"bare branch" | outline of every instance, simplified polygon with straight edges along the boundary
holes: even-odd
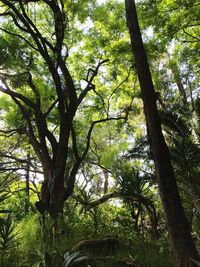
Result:
[[[182,29],[185,34],[192,38],[196,40],[196,42],[199,42],[200,41],[200,37],[199,39],[198,37],[193,35],[189,33],[184,29]],[[187,41],[186,40],[186,42],[187,42]]]
[[[45,119],[48,115],[49,115],[56,105],[58,103],[58,99],[56,99],[48,109],[44,114]]]
[[[14,101],[21,111],[24,118],[27,123],[28,127],[28,131],[26,131],[26,133],[29,138],[30,143],[32,144],[35,150],[35,151],[38,155],[40,159],[42,159],[41,146],[36,137],[33,130],[32,123],[30,117],[30,115],[28,111],[20,102],[15,96],[11,95],[10,95]]]
[[[110,101],[113,96],[123,83],[125,83],[129,78],[131,70],[131,66],[128,71],[128,73],[126,77],[122,80],[112,92],[108,98],[107,105],[107,115],[108,115],[110,107]]]
[[[41,105],[40,95],[39,92],[36,87],[34,83],[33,82],[31,73],[29,73],[29,77],[28,78],[27,83],[34,93],[36,97],[36,101],[38,106],[39,109]]]
[[[87,137],[86,145],[85,150],[82,155],[81,157],[82,161],[85,157],[89,149],[91,136],[92,134],[93,129],[96,124],[103,123],[109,121],[117,121],[122,119],[125,120],[128,118],[126,117],[109,117],[102,119],[92,122],[92,123],[88,132]]]
[[[4,130],[0,130],[0,133],[2,133],[6,135],[8,137],[13,136],[15,134],[20,132],[22,130],[18,128],[18,129]],[[0,136],[4,136],[5,135],[0,135]]]
[[[95,200],[93,202],[89,203],[88,208],[89,209],[93,208],[99,205],[104,203],[110,199],[113,198],[117,198],[121,197],[121,196],[120,192],[114,191],[115,192],[110,192]]]
[[[11,90],[8,85],[7,85],[5,81],[3,81],[5,88],[4,87],[0,85],[0,91],[9,95],[13,98],[16,98],[23,101],[25,104],[35,110],[36,107],[35,103],[34,103],[29,99],[23,95],[21,95],[21,94]]]
[[[29,163],[31,167],[36,168],[36,167],[32,162],[27,160],[28,159],[24,159],[10,155],[2,153],[3,152],[0,152],[0,156],[1,158],[5,158],[15,160],[15,161],[23,164],[24,162],[25,164]],[[14,163],[13,161],[9,163]],[[8,163],[7,161],[6,164]]]
[[[29,46],[33,48],[34,50],[39,51],[39,50],[30,43],[27,39],[22,36],[22,35],[7,31],[6,29],[0,28],[0,30],[8,34],[19,38],[26,42]]]
[[[95,69],[96,70],[88,69],[93,72],[92,73],[92,74],[90,78],[89,79],[89,74],[88,74],[86,79],[87,85],[84,90],[83,90],[79,96],[78,101],[78,105],[80,105],[80,104],[85,97],[88,92],[92,89],[93,89],[94,85],[92,83],[94,79],[98,74],[99,68],[105,63],[109,61],[109,59],[105,59],[105,60],[99,62]]]
[[[76,160],[68,178],[67,184],[66,197],[67,199],[72,193],[74,188],[75,178],[78,170],[81,164],[85,158],[89,149],[90,145],[90,142],[93,129],[95,125],[101,123],[113,120],[118,120],[125,119],[126,121],[127,117],[115,117],[117,118],[109,117],[111,118],[106,118],[92,122],[92,123],[89,130],[88,131],[86,142],[86,146],[84,151],[81,156],[77,159]]]

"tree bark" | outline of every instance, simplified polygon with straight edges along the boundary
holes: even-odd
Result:
[[[26,195],[25,212],[28,212],[29,202],[29,198],[30,192],[29,187],[30,189],[30,155],[28,152],[27,159],[26,173],[25,177],[26,181],[26,185],[25,189]]]
[[[49,175],[45,177],[43,184],[42,182],[41,193],[41,200],[35,203],[38,210],[42,213],[43,213],[47,210],[51,216],[52,218],[56,218],[58,215],[63,213],[64,202],[66,198],[66,190],[64,186],[64,176],[65,166],[61,168],[49,168]]]
[[[127,26],[128,26],[131,39],[132,49],[134,55],[136,67],[138,75],[144,107],[144,111],[148,130],[151,148],[154,158],[160,194],[166,216],[168,229],[174,254],[174,266],[179,267],[186,267],[197,266],[190,260],[192,259],[198,260],[199,258],[196,248],[191,236],[191,228],[185,216],[180,197],[171,160],[170,153],[161,130],[161,124],[159,115],[156,104],[156,99],[154,87],[150,70],[147,58],[142,39],[138,21],[136,8],[134,0],[125,0],[126,13],[127,19]]]
[[[109,179],[108,171],[104,170],[103,169],[104,181],[104,194],[108,193],[108,177]]]

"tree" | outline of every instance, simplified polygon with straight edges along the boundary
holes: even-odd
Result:
[[[186,219],[181,202],[174,172],[171,162],[170,154],[161,129],[161,124],[156,104],[156,96],[147,58],[142,39],[137,17],[137,13],[134,0],[126,0],[125,2],[126,8],[127,22],[131,38],[131,42],[137,71],[141,89],[142,97],[144,105],[144,109],[150,144],[153,155],[156,168],[156,173],[160,192],[167,220],[168,229],[171,240],[174,253],[175,266],[196,266],[191,260],[191,258],[198,259],[199,257],[190,234],[190,226]]]
[[[152,199],[153,192],[152,181],[152,176],[146,173],[145,174],[141,172],[135,168],[130,168],[130,164],[123,164],[126,166],[121,166],[120,170],[116,170],[116,174],[115,174],[120,193],[124,200],[124,202],[128,204],[130,208],[131,215],[135,222],[135,230],[138,231],[139,229],[139,218],[141,215],[141,223],[143,223],[142,212],[142,208],[145,207],[148,214],[150,227],[154,238],[158,238],[158,233],[157,229],[158,223],[157,215],[153,200]]]
[[[0,74],[1,81],[0,91],[9,96],[15,105],[11,104],[18,117],[14,116],[7,132],[12,131],[19,135],[26,135],[42,165],[44,180],[41,191],[41,201],[36,203],[38,210],[43,213],[48,210],[53,218],[63,210],[64,201],[73,193],[76,174],[90,147],[90,140],[93,129],[97,124],[112,120],[127,119],[127,112],[122,111],[110,114],[111,99],[117,90],[112,89],[107,105],[102,109],[103,96],[96,91],[95,80],[102,65],[108,64],[108,59],[93,59],[94,68],[89,68],[81,83],[75,69],[70,72],[68,63],[70,63],[69,56],[70,44],[73,40],[73,34],[79,36],[80,32],[75,26],[74,16],[80,15],[80,20],[84,21],[88,18],[85,13],[90,3],[86,1],[80,8],[77,4],[72,5],[67,1],[13,1],[2,0],[1,13],[1,30],[4,34],[1,42],[2,54],[5,59],[1,64],[2,70]],[[78,134],[81,120],[85,120],[83,109],[91,106],[95,111],[95,115],[88,118],[87,127],[87,133],[83,122],[85,135],[78,141]],[[117,89],[125,80],[116,85]],[[69,31],[73,32],[70,40]],[[77,36],[76,43],[81,40]],[[82,64],[81,71],[86,67]],[[89,94],[89,100],[85,99]]]
[[[194,103],[198,93],[199,75],[198,68],[199,34],[200,27],[199,22],[199,4],[197,0],[193,0],[188,3],[187,1],[166,1],[160,0],[156,1],[152,0],[138,2],[138,11],[140,15],[140,25],[144,34],[148,57],[154,81],[155,90],[160,92],[163,101],[166,105],[167,110],[172,109],[177,104],[185,110],[185,105],[186,103],[189,110],[194,109]],[[149,37],[145,35],[149,30],[150,29],[151,33]]]

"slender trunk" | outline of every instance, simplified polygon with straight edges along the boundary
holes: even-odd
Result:
[[[29,191],[30,175],[30,154],[27,155],[27,159],[26,174],[25,178],[26,180],[26,189],[25,187],[26,196],[25,211],[26,212],[28,211],[29,203],[29,195],[30,191]]]
[[[175,62],[172,66],[171,64],[171,70],[174,77],[174,80],[177,85],[179,92],[182,98],[183,105],[188,108],[188,105],[186,93],[181,79],[178,67],[177,66]]]
[[[156,99],[155,92],[149,67],[145,50],[144,48],[138,21],[137,16],[136,8],[134,0],[125,0],[127,20],[127,24],[130,32],[132,48],[134,56],[139,79],[144,107],[144,111],[148,129],[151,148],[154,158],[158,182],[160,193],[166,216],[168,228],[174,254],[174,266],[179,267],[190,267],[196,265],[189,259],[192,258],[198,260],[199,258],[195,245],[190,235],[191,228],[185,216],[180,197],[172,165],[169,151],[161,130],[161,124],[156,104]]]
[[[104,170],[103,169],[104,181],[104,194],[108,193],[108,177],[109,179],[108,171]]]
[[[152,237],[155,239],[159,238],[158,237],[158,229],[157,231],[158,222],[156,210],[154,206],[154,205],[151,200],[142,196],[140,196],[139,195],[138,200],[142,205],[144,205],[148,213],[151,226],[152,233]]]
[[[30,174],[30,154],[27,155],[27,159],[26,174],[26,190],[25,188],[26,193],[26,197],[29,198],[29,188]]]
[[[135,214],[135,208],[133,207],[134,208],[130,211],[132,212],[130,213],[132,218],[134,222],[134,229],[137,233],[139,230],[138,224],[139,212],[139,208]]]

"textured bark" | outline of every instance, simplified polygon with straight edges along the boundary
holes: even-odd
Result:
[[[154,158],[158,182],[161,198],[166,216],[168,228],[174,254],[174,266],[179,267],[197,266],[189,259],[192,258],[198,260],[199,258],[195,245],[191,237],[190,230],[191,232],[190,226],[185,216],[180,197],[177,185],[173,168],[171,162],[170,153],[161,130],[161,124],[156,104],[156,97],[148,62],[142,39],[138,21],[136,8],[134,0],[125,0],[127,20],[127,24],[130,32],[132,48],[139,80],[144,107],[144,111],[148,130],[151,148]]]
[[[108,193],[108,177],[109,179],[108,171],[104,170],[103,169],[104,181],[104,194]]]
[[[52,218],[57,218],[58,214],[62,214],[63,210],[64,202],[66,198],[66,190],[64,186],[64,172],[65,168],[63,167],[62,169],[56,168],[52,168],[49,172],[49,176],[45,178],[44,182],[42,183],[41,194],[41,201],[37,202],[36,206],[41,213],[45,212],[47,210],[50,214]]]

